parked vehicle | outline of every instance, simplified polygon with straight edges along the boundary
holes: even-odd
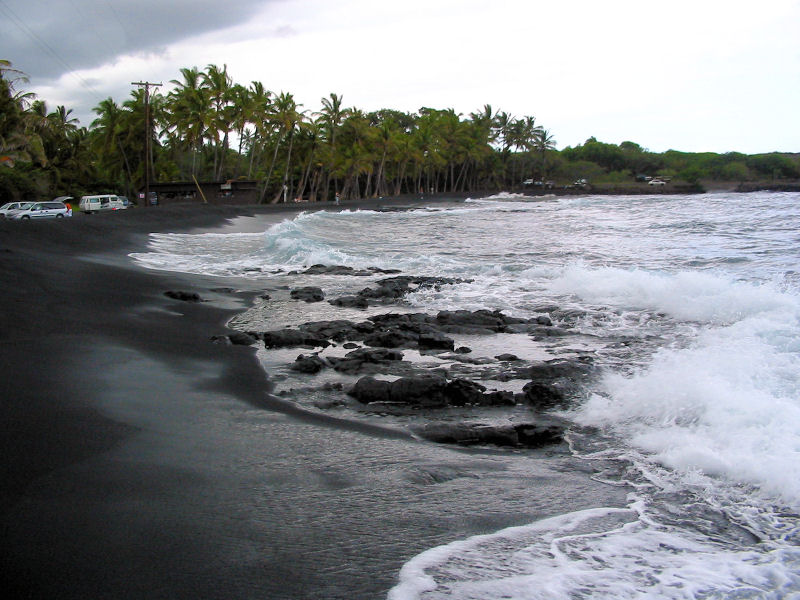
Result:
[[[128,208],[119,197],[115,195],[91,195],[87,196],[82,196],[79,203],[79,207],[82,212],[89,214],[96,212],[111,210],[120,210]]]
[[[648,185],[655,186],[665,186],[666,182],[660,179],[651,179],[648,183]]]
[[[12,220],[23,220],[53,218],[62,218],[69,215],[68,209],[64,203],[59,201],[51,201],[47,202],[41,202],[27,203],[22,207],[7,214],[6,218]]]
[[[523,185],[526,187],[535,187],[539,188],[541,187],[545,189],[554,189],[555,185],[554,181],[544,181],[538,180],[534,181],[533,179],[528,179],[523,181]]]
[[[0,218],[6,217],[8,213],[14,211],[18,210],[27,204],[32,204],[29,202],[10,202],[0,206]]]

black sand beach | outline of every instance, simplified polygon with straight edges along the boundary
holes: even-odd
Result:
[[[0,361],[2,393],[1,567],[4,589],[15,598],[382,598],[395,582],[400,567],[415,554],[442,543],[569,510],[596,505],[602,494],[621,494],[592,482],[585,473],[553,469],[493,451],[468,452],[416,441],[405,433],[305,412],[269,394],[270,384],[252,348],[211,343],[211,336],[227,333],[226,322],[260,291],[247,283],[145,270],[133,264],[126,254],[145,247],[149,232],[212,228],[236,217],[270,213],[276,221],[290,216],[298,207],[168,206],[36,223],[0,222]],[[207,302],[182,302],[164,296],[167,290],[198,292]],[[237,289],[233,294],[212,291],[225,285]]]

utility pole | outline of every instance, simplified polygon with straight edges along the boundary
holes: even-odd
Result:
[[[150,175],[151,167],[150,152],[151,134],[149,104],[150,92],[150,87],[160,87],[162,83],[153,83],[145,81],[146,82],[131,82],[131,85],[136,85],[145,89],[144,99],[145,121],[145,167],[144,171],[145,187],[145,199],[144,206],[150,206]]]

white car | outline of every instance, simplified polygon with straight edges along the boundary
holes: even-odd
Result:
[[[12,220],[23,220],[53,218],[62,218],[70,215],[68,210],[64,203],[59,201],[41,202],[25,203],[18,209],[7,213],[6,218]]]
[[[648,183],[648,185],[655,186],[665,186],[666,182],[662,180],[658,179],[651,179]]]
[[[9,202],[0,206],[0,217],[4,217],[10,212],[18,210],[24,205],[32,203],[29,202]]]

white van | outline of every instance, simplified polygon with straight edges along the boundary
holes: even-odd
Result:
[[[82,196],[79,203],[79,207],[82,212],[89,214],[95,212],[110,210],[121,210],[127,208],[121,199],[115,195],[92,195],[88,196]]]

